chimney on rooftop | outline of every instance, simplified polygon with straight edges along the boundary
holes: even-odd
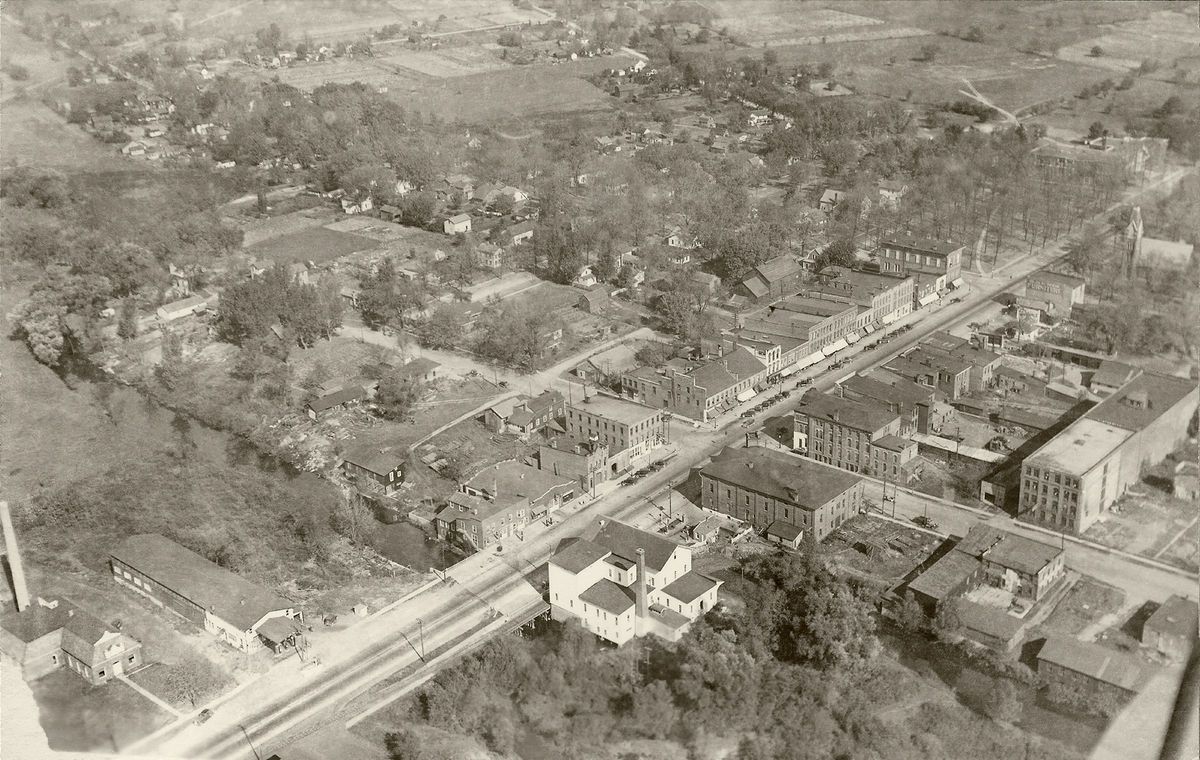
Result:
[[[639,547],[636,551],[637,561],[636,598],[636,618],[644,618],[648,611],[645,554],[645,550]]]
[[[28,607],[30,603],[29,592],[20,555],[19,547],[7,501],[0,501],[0,522],[4,537],[7,561],[12,579],[15,602],[18,611],[22,611]]]

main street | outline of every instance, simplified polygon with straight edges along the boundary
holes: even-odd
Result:
[[[320,637],[308,658],[320,657],[320,667],[289,660],[220,702],[209,721],[196,727],[187,715],[130,750],[177,756],[250,758],[258,751],[283,747],[301,725],[311,727],[332,721],[350,698],[420,660],[412,636],[422,636],[429,651],[482,628],[501,616],[518,616],[533,592],[521,577],[546,560],[561,539],[577,535],[598,515],[627,517],[647,508],[648,500],[688,478],[691,469],[722,448],[742,441],[748,430],[737,424],[736,410],[712,425],[672,424],[672,446],[679,452],[666,468],[632,485],[609,489],[592,502],[563,515],[553,526],[532,525],[521,542],[505,542],[503,552],[485,551],[468,558],[452,568],[453,584],[435,583],[389,610],[338,633]],[[862,349],[839,373],[829,373],[826,361],[798,375],[812,379],[816,389],[827,390],[841,377],[877,365],[908,349],[930,332],[966,324],[1000,292],[1015,288],[1031,273],[1061,256],[1063,243],[1010,264],[1003,278],[970,277],[973,290],[960,301],[908,316],[903,322],[917,322],[917,329],[898,334],[887,343]],[[1195,589],[1194,576],[1069,538],[1058,537],[1066,549],[1068,566],[1124,589],[1131,597],[1164,596],[1176,590]],[[1056,538],[1002,515],[987,515],[966,507],[901,491],[895,506],[898,519],[927,514],[946,530],[961,534],[973,521],[982,520],[1044,541]],[[792,403],[785,399],[757,415],[754,425],[785,410]],[[548,372],[538,379],[563,383]],[[1155,185],[1179,178],[1179,171]]]

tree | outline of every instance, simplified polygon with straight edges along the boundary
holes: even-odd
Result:
[[[212,663],[199,655],[191,655],[177,663],[168,665],[164,686],[166,699],[177,704],[185,702],[194,707],[203,702],[206,697],[222,687],[226,679]]]
[[[375,405],[380,415],[386,419],[397,421],[402,421],[408,418],[416,404],[420,399],[424,389],[423,383],[416,378],[393,373],[380,380],[375,399]]]
[[[1016,685],[1009,679],[1001,677],[994,680],[984,705],[985,713],[994,720],[1007,723],[1014,723],[1019,720],[1023,712],[1023,703]]]
[[[120,310],[118,326],[117,330],[118,336],[125,340],[129,340],[137,336],[138,332],[138,312],[136,300],[131,297],[127,297],[122,301]]]
[[[429,348],[440,349],[451,348],[462,335],[461,325],[456,315],[450,306],[442,305],[437,308],[424,323],[419,332],[418,337],[421,345]]]
[[[920,633],[928,630],[930,621],[922,608],[912,595],[908,594],[904,598],[902,602],[895,612],[896,624],[903,630],[910,633]]]
[[[691,323],[692,309],[692,300],[683,290],[672,290],[660,294],[654,304],[655,311],[662,320],[662,326],[665,331],[682,336],[687,334]]]
[[[652,367],[663,366],[671,356],[668,345],[653,341],[640,348],[635,354],[635,358],[639,364]]]
[[[1089,52],[1089,56],[1096,58],[1104,56],[1104,51],[1102,47],[1098,45],[1094,45]]]
[[[370,509],[363,500],[356,494],[352,494],[348,497],[341,499],[335,507],[330,516],[330,525],[333,530],[349,539],[352,543],[363,543],[367,537],[374,524],[374,517]]]
[[[1107,134],[1109,132],[1100,121],[1094,121],[1089,127],[1087,136],[1090,141],[1101,137]]]
[[[256,32],[256,37],[259,47],[264,50],[269,51],[271,55],[277,56],[283,43],[284,36],[277,24],[272,23],[268,26],[260,29]]]
[[[935,44],[930,43],[922,45],[919,49],[917,60],[921,62],[934,62],[940,51],[940,47]]]

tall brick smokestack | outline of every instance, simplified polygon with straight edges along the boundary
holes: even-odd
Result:
[[[28,607],[30,602],[28,589],[24,573],[17,539],[7,502],[0,500],[0,523],[3,531],[7,560],[12,579],[15,599],[18,611],[22,611]]]
[[[643,619],[648,613],[646,574],[645,553],[643,548],[636,549],[637,559],[637,570],[638,574],[636,582],[636,616]]]

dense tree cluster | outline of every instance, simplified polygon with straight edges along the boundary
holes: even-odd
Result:
[[[303,346],[310,346],[319,338],[329,338],[342,322],[342,302],[338,290],[330,284],[317,285],[303,284],[291,278],[285,266],[277,265],[258,277],[237,283],[226,288],[219,303],[216,324],[219,335],[225,340],[240,345],[249,340],[265,337],[275,328],[284,330],[285,339]]]
[[[746,561],[746,610],[719,610],[698,621],[677,645],[665,645],[648,636],[615,650],[599,646],[596,638],[576,624],[555,625],[539,639],[499,638],[461,663],[438,674],[410,704],[410,716],[419,720],[389,735],[387,745],[392,758],[438,758],[440,754],[423,754],[418,739],[432,726],[434,738],[458,733],[475,739],[495,753],[510,754],[519,736],[535,733],[560,756],[588,756],[617,740],[668,739],[702,757],[717,741],[737,741],[739,760],[874,757],[931,760],[953,757],[1008,757],[1013,747],[987,720],[944,708],[928,706],[908,721],[886,721],[875,716],[879,705],[891,702],[902,685],[896,670],[874,658],[878,648],[870,605],[856,590],[829,573],[818,559],[779,555]],[[1071,757],[1064,748],[1030,740],[1018,758]],[[1000,705],[1006,718],[1014,715],[1011,704]]]
[[[554,342],[554,334],[562,329],[562,324],[553,313],[517,303],[502,303],[488,306],[479,320],[479,326],[475,340],[475,351],[481,355],[498,361],[506,365],[526,370],[535,370]]]

